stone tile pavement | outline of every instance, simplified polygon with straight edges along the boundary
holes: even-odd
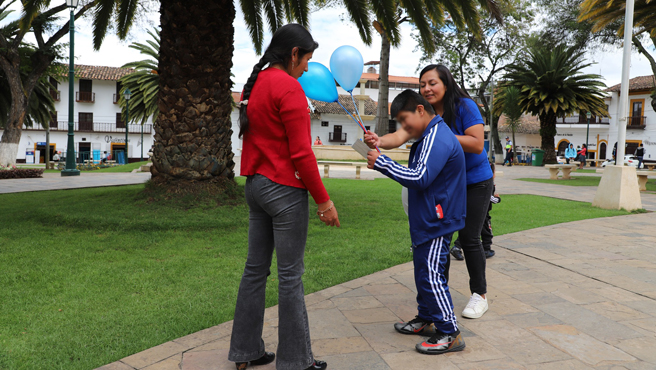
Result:
[[[416,312],[412,264],[407,263],[323,290],[306,296],[315,357],[329,362],[329,369],[367,370],[402,369],[524,369],[564,370],[571,369],[656,370],[656,217],[649,213],[618,217],[587,220],[546,227],[495,237],[496,256],[488,260],[488,295],[490,309],[481,319],[469,320],[459,316],[469,297],[468,278],[464,262],[452,262],[450,286],[459,323],[468,347],[462,352],[431,357],[419,354],[413,349],[420,337],[397,334],[391,326],[394,322],[413,318]],[[211,370],[234,369],[234,364],[226,361],[232,322],[227,322],[141,352],[99,368],[103,370]],[[522,182],[514,179],[521,177],[549,177],[544,168],[499,167],[504,176],[497,176],[497,189],[501,194],[528,193],[589,202],[594,196],[594,189]],[[278,312],[276,305],[266,310],[263,337],[268,350],[275,350],[277,342]],[[642,193],[643,204],[649,209],[656,210],[656,194]],[[264,370],[276,368],[269,365],[255,368]]]

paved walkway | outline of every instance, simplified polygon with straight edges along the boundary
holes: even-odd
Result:
[[[407,263],[311,294],[306,296],[315,356],[328,362],[330,369],[362,370],[407,369],[615,369],[656,369],[656,217],[650,213],[580,221],[504,235],[495,238],[496,257],[488,260],[488,294],[490,309],[483,318],[476,320],[464,319],[459,315],[469,298],[468,277],[464,263],[453,261],[450,282],[455,308],[467,346],[464,352],[435,356],[419,355],[413,348],[421,337],[400,335],[393,330],[392,323],[413,318],[416,313],[412,264]],[[234,369],[234,364],[226,360],[232,322],[227,322],[141,352],[100,368],[104,370],[209,370]],[[595,189],[516,181],[521,177],[549,177],[545,168],[499,167],[503,174],[497,177],[497,189],[501,194],[526,193],[591,202]],[[275,350],[277,342],[278,310],[277,305],[266,310],[263,337],[268,350]],[[645,208],[656,211],[656,194],[642,193]],[[253,368],[271,370],[274,365]]]
[[[42,178],[14,179],[0,180],[0,194],[7,193],[53,190],[60,190],[111,186],[140,184],[145,182],[151,178],[150,173],[96,173],[83,171],[79,176],[67,177],[63,177],[58,173],[45,173]]]

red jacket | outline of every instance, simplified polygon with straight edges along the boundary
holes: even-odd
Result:
[[[299,82],[284,71],[274,68],[268,68],[260,72],[248,100],[247,111],[250,127],[243,137],[243,148],[241,162],[241,176],[260,174],[279,184],[294,187],[308,189],[317,204],[328,201],[329,197],[322,182],[312,147],[311,124],[307,100]]]

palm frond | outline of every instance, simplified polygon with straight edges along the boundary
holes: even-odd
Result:
[[[261,13],[261,4],[260,0],[240,0],[241,9],[244,15],[244,19],[248,29],[253,44],[258,55],[262,54],[263,39],[264,35],[263,24]]]
[[[99,50],[101,44],[102,44],[115,8],[115,0],[97,0],[97,5],[93,11],[93,16],[94,20],[93,25],[93,44],[95,50]]]

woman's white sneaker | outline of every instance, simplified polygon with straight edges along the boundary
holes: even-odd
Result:
[[[488,304],[487,299],[482,297],[478,293],[473,293],[468,303],[462,313],[462,316],[466,318],[475,319],[482,317],[484,313],[488,310]]]

